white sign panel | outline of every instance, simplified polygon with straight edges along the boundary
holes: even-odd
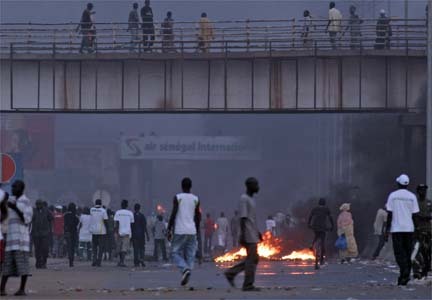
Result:
[[[122,137],[121,142],[121,159],[165,159],[188,160],[255,160],[260,159],[261,155],[256,143],[253,143],[245,137],[219,136],[215,137],[201,136],[169,136],[155,137]]]

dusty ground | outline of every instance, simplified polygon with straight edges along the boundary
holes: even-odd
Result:
[[[431,280],[412,284],[405,288],[396,287],[397,269],[392,263],[360,261],[349,265],[342,265],[331,263],[317,272],[309,265],[294,264],[285,262],[261,262],[257,274],[257,286],[264,287],[261,292],[246,293],[229,287],[222,275],[224,266],[216,266],[212,263],[205,263],[194,270],[189,286],[185,289],[179,286],[180,275],[172,266],[149,262],[146,268],[117,268],[114,262],[106,263],[100,268],[91,267],[87,262],[77,262],[75,268],[69,268],[65,260],[51,260],[47,270],[33,270],[33,275],[29,280],[27,298],[32,299],[214,299],[369,299],[431,299]],[[8,293],[13,294],[18,284],[18,280],[11,278],[8,288]],[[237,278],[237,286],[241,285],[242,277]]]

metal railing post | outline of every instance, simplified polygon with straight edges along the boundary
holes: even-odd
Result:
[[[180,28],[180,34],[181,48],[181,52],[183,55],[184,51],[184,35],[183,28]]]
[[[72,52],[73,46],[73,31],[72,22],[70,22],[71,29],[69,34],[69,38],[70,52]]]
[[[292,21],[293,25],[292,23],[292,48],[295,49],[295,44],[296,28],[296,20],[295,17]]]
[[[13,59],[14,45],[12,42],[10,45],[10,75],[10,108],[13,109],[14,109],[13,100]]]
[[[116,34],[115,27],[114,23],[111,23],[112,29],[112,46],[113,50],[115,49],[116,41]]]
[[[250,21],[248,18],[246,21],[246,40],[247,38],[246,42],[247,50],[249,53],[250,47]]]
[[[29,22],[27,38],[27,51],[30,52],[30,48],[31,38],[32,37],[31,32],[31,22]]]

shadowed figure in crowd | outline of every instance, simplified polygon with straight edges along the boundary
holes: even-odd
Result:
[[[140,266],[145,267],[144,259],[145,257],[145,250],[146,244],[145,246],[146,240],[149,242],[149,236],[147,228],[147,222],[146,218],[143,213],[140,213],[141,205],[137,203],[134,206],[134,221],[132,225],[132,241],[134,252],[134,266],[136,267]]]
[[[38,199],[36,202],[36,208],[35,208],[32,220],[32,229],[31,233],[34,245],[36,263],[35,265],[36,269],[45,269],[47,266],[47,259],[49,255],[49,239],[51,230],[52,222],[52,215],[49,211],[44,205],[42,200]]]
[[[326,231],[332,231],[334,227],[334,222],[329,209],[326,205],[326,198],[320,198],[318,202],[318,206],[313,208],[309,216],[308,223],[308,227],[314,231],[314,237],[311,248],[312,250],[316,242],[320,241],[321,251],[321,257],[319,257],[319,261],[321,265],[324,264],[324,260],[326,251],[325,249],[326,241]]]
[[[77,215],[77,211],[75,203],[70,203],[64,217],[64,233],[69,262],[69,266],[72,267],[74,266],[74,259],[76,250],[78,243],[78,234],[79,218]]]

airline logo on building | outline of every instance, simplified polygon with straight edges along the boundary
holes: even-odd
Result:
[[[127,137],[122,137],[120,150],[122,159],[166,159],[189,160],[257,160],[261,158],[261,153],[257,142],[253,142],[249,139],[245,137],[221,136],[214,137],[202,136],[182,136],[142,137],[131,136]]]

